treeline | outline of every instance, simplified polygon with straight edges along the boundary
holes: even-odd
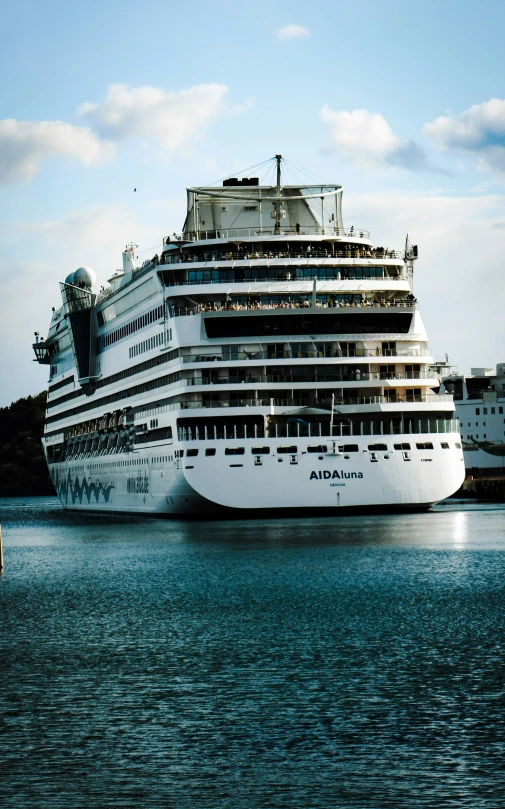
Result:
[[[41,442],[44,420],[47,391],[37,395],[19,399],[8,407],[0,408],[0,496],[17,496],[54,494],[54,490],[48,474]]]

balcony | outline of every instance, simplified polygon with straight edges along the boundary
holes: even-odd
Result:
[[[32,345],[35,355],[35,360],[40,364],[47,365],[51,365],[51,359],[57,352],[57,343],[54,341],[49,342],[40,340]]]
[[[178,307],[172,304],[169,308],[171,317],[187,316],[205,313],[228,312],[246,312],[296,310],[314,310],[309,300],[305,299],[301,302],[288,302],[276,304],[240,304],[228,303],[224,305],[217,303],[201,303],[188,307]],[[387,308],[412,308],[416,306],[417,300],[412,294],[404,298],[385,299],[387,298],[365,299],[360,302],[346,303],[341,303],[337,301],[333,304],[316,302],[316,310],[352,309],[357,308],[363,309],[370,308],[380,309]]]
[[[434,371],[416,372],[411,374],[396,372],[381,373],[377,372],[358,372],[340,374],[336,373],[288,374],[264,374],[252,373],[242,376],[214,377],[198,376],[181,380],[182,383],[191,386],[253,384],[280,384],[331,383],[349,382],[354,383],[377,381],[389,381],[400,380],[408,382],[429,379],[438,381],[438,375]]]
[[[301,243],[286,250],[273,249],[268,251],[260,250],[237,250],[234,245],[230,245],[230,249],[215,249],[211,251],[190,252],[186,250],[175,253],[163,253],[159,261],[160,266],[165,266],[196,263],[204,265],[215,264],[225,262],[238,262],[240,267],[257,266],[250,263],[261,261],[262,265],[270,266],[270,261],[276,261],[288,259],[298,261],[344,259],[393,260],[397,261],[404,261],[404,254],[400,251],[381,248],[372,249],[365,246],[350,246],[343,249],[305,249]]]
[[[183,401],[170,405],[172,409],[232,408],[241,407],[321,407],[329,410],[331,406],[331,397],[323,398],[308,394],[306,396],[294,397],[275,397],[251,398],[247,397],[223,399],[214,399],[194,401]],[[344,406],[359,406],[421,403],[434,404],[439,403],[452,404],[452,397],[446,395],[432,394],[410,391],[406,391],[404,395],[398,395],[393,399],[388,396],[379,395],[344,398],[334,398],[335,407]]]
[[[284,350],[282,348],[278,351],[262,351],[252,352],[238,351],[234,353],[219,355],[194,354],[181,357],[184,363],[199,363],[270,360],[291,359],[347,358],[382,358],[407,357],[411,358],[426,357],[431,357],[433,352],[429,349],[407,349],[403,350],[395,349],[354,349],[344,350],[331,347],[325,350],[315,351]]]

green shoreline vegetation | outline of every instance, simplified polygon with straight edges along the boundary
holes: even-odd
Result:
[[[47,495],[54,494],[54,489],[48,474],[41,441],[43,432],[47,392],[43,391],[37,395],[19,399],[8,407],[0,408],[0,497]]]

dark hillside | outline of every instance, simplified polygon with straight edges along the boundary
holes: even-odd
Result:
[[[41,443],[47,393],[45,391],[37,395],[20,399],[5,408],[0,408],[0,496],[46,495],[55,493],[47,471]]]

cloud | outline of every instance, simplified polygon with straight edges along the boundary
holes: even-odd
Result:
[[[110,159],[115,153],[115,143],[135,138],[147,140],[158,149],[161,160],[176,152],[188,154],[193,141],[202,136],[203,131],[221,115],[233,116],[243,114],[253,106],[254,98],[234,105],[225,103],[228,90],[226,85],[211,83],[196,85],[177,93],[148,86],[133,88],[120,84],[110,85],[105,101],[101,104],[85,103],[79,106],[77,112],[87,125],[77,126],[61,121],[18,121],[14,119],[0,120],[0,185],[19,180],[30,181],[38,171],[41,160],[51,157],[71,156],[87,165],[95,165]]]
[[[505,172],[505,100],[495,98],[478,105],[474,105],[457,117],[449,115],[441,116],[431,123],[425,124],[424,131],[435,143],[439,148],[473,156],[477,158],[478,167],[501,173]]]
[[[403,140],[396,136],[386,119],[380,114],[361,109],[350,111],[333,111],[325,104],[320,113],[320,117],[329,127],[327,148],[363,167],[396,167],[418,172],[429,169],[427,158],[423,147],[413,140]]]
[[[96,165],[112,157],[114,153],[114,146],[110,143],[102,140],[87,127],[77,127],[62,121],[18,121],[14,119],[0,120],[0,184],[5,184],[19,180],[30,181],[39,170],[39,162],[45,158],[59,156],[72,157],[87,165]]]
[[[305,37],[310,35],[310,30],[300,25],[294,24],[289,24],[277,30],[277,34],[278,38],[283,39],[291,39],[299,37]]]
[[[85,119],[99,135],[114,141],[121,141],[131,138],[147,138],[157,143],[165,150],[187,152],[191,141],[201,135],[203,129],[215,120],[225,109],[225,100],[228,90],[226,85],[213,83],[196,85],[177,93],[172,91],[168,92],[149,86],[131,88],[123,84],[110,85],[105,101],[101,104],[85,103],[78,108],[78,114]]]

